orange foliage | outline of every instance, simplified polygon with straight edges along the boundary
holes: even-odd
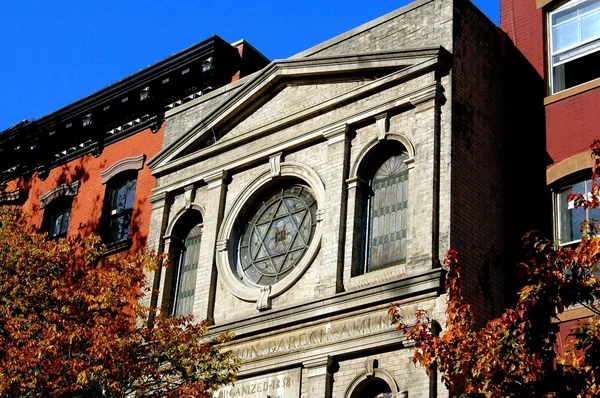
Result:
[[[208,397],[213,390],[232,381],[239,366],[239,359],[220,351],[221,345],[231,339],[230,335],[221,335],[211,340],[203,337],[207,329],[205,323],[193,323],[191,318],[155,316],[152,327],[146,322],[153,311],[138,304],[143,295],[149,293],[144,271],[158,267],[162,259],[157,255],[140,253],[126,257],[102,257],[104,248],[97,236],[71,238],[67,240],[48,241],[45,234],[36,233],[18,210],[0,207],[0,396],[112,397],[131,396],[185,396]]]
[[[461,268],[457,253],[451,249],[444,260],[448,271],[446,279],[447,317],[446,327],[441,337],[433,333],[427,313],[423,311],[417,312],[416,323],[406,324],[402,318],[397,303],[388,309],[392,320],[398,323],[398,330],[415,343],[414,362],[422,364],[429,373],[434,367],[440,370],[443,382],[459,397],[600,397],[600,314],[594,306],[600,298],[599,266],[600,262],[600,238],[597,227],[592,223],[583,223],[581,242],[575,247],[559,247],[534,233],[527,234],[523,240],[528,256],[526,261],[517,265],[524,286],[518,293],[518,299],[514,308],[507,309],[500,317],[492,319],[483,327],[476,327],[471,307],[463,298],[460,276]],[[597,315],[587,322],[581,323],[571,331],[574,349],[562,355],[558,354],[556,349],[558,326],[555,318],[573,305],[584,305]],[[594,160],[592,195],[574,195],[568,200],[574,200],[577,206],[593,208],[599,207],[600,187],[597,183],[600,172],[600,141],[595,141],[591,147]]]

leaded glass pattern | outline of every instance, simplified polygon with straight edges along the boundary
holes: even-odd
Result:
[[[405,160],[409,159],[405,153],[398,156],[393,156],[386,160],[376,172],[371,182],[372,195],[368,201],[367,251],[366,262],[366,272],[384,268],[406,259],[406,249],[408,222],[408,169]]]
[[[189,233],[184,241],[183,248],[179,254],[177,268],[177,272],[173,281],[174,284],[172,292],[172,296],[174,299],[171,304],[171,315],[188,315],[193,312],[194,294],[196,286],[197,271],[200,253],[200,249],[202,226],[197,224]]]
[[[250,286],[266,286],[275,284],[291,272],[305,253],[312,239],[316,226],[316,218],[317,204],[312,194],[306,187],[299,185],[292,185],[278,190],[257,206],[244,226],[238,241],[238,251],[237,272],[241,279]]]

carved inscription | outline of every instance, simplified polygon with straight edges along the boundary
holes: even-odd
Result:
[[[300,369],[292,370],[238,381],[234,385],[223,387],[214,394],[214,398],[262,398],[269,396],[272,398],[298,398],[300,395]]]
[[[358,336],[370,334],[381,331],[390,330],[395,328],[390,323],[387,312],[381,312],[376,314],[332,322],[299,330],[293,333],[289,333],[277,337],[238,346],[232,348],[233,353],[244,360],[248,360],[272,354],[301,350],[321,345]]]

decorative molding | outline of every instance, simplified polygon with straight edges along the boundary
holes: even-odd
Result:
[[[194,185],[192,184],[187,186],[184,189],[184,193],[185,209],[191,209],[193,203],[195,199],[195,192]]]
[[[403,135],[399,134],[391,133],[386,134],[386,141],[397,141],[401,143],[406,150],[408,157],[405,162],[410,169],[414,167],[415,148],[410,140]],[[350,173],[348,181],[358,177],[358,171],[361,164],[366,155],[377,146],[383,142],[377,139],[374,139],[363,147],[363,148],[359,154],[357,159],[351,167]]]
[[[57,198],[61,196],[68,196],[72,197],[77,196],[80,185],[80,181],[74,181],[76,182],[62,184],[51,190],[43,195],[39,196],[40,206],[41,209],[45,208],[48,204]]]
[[[373,376],[375,368],[376,369],[378,365],[378,364],[377,360],[373,359],[367,359],[365,362],[365,374],[368,376]]]
[[[195,203],[191,203],[188,205],[186,205],[178,210],[167,227],[165,231],[165,236],[162,238],[165,239],[170,238],[173,233],[173,231],[179,220],[191,211],[196,211],[200,213],[201,218],[202,222],[204,220],[205,210],[199,205]]]
[[[368,184],[366,181],[359,177],[354,177],[346,180],[347,189],[349,190],[353,189],[357,189],[361,190],[368,186]]]
[[[235,239],[237,221],[248,204],[252,202],[256,196],[257,192],[262,191],[268,184],[272,183],[271,168],[267,166],[259,175],[252,180],[233,202],[232,206],[225,215],[217,239],[217,246],[216,261],[219,274],[226,288],[235,296],[244,301],[256,302],[260,299],[264,300],[264,293],[258,288],[249,286],[241,282],[233,270],[232,259],[226,245],[219,245],[219,242],[226,242],[230,239]],[[322,236],[323,222],[318,222],[312,239],[305,253],[291,272],[272,286],[268,298],[276,297],[291,288],[313,262],[320,248]],[[322,214],[322,210],[326,197],[324,184],[316,172],[312,169],[302,164],[294,162],[285,162],[280,165],[281,169],[281,177],[291,177],[299,179],[309,186],[317,202],[317,214]]]
[[[140,170],[143,168],[146,157],[146,154],[136,156],[128,157],[120,160],[114,163],[109,167],[101,172],[102,184],[105,184],[111,179],[120,173],[131,170]]]
[[[226,252],[228,248],[228,239],[218,239],[216,243],[216,251],[219,252]]]
[[[343,398],[351,398],[354,391],[357,387],[363,383],[373,379],[379,379],[384,381],[389,386],[392,393],[392,397],[397,398],[395,397],[401,398],[408,397],[407,391],[401,392],[396,381],[390,372],[381,369],[373,368],[371,375],[367,369],[361,374],[356,377],[350,384],[346,390]]]
[[[6,191],[0,193],[0,205],[14,204],[18,204],[22,203],[26,201],[28,197],[28,191],[18,188],[15,190],[6,192]]]
[[[169,194],[168,192],[160,192],[150,196],[148,199],[150,203],[154,205],[159,203],[163,203],[166,202],[167,198],[168,198]]]
[[[219,170],[205,177],[204,180],[207,184],[209,190],[219,187],[224,184],[225,181],[228,175],[227,171],[223,170]]]
[[[442,91],[444,91],[441,85],[437,84],[431,87],[424,91],[420,93],[410,97],[409,100],[410,104],[416,107],[420,105],[434,100],[438,102],[444,102],[446,98]]]
[[[247,111],[248,106],[258,106],[254,94],[258,91],[264,91],[271,87],[276,87],[282,80],[296,77],[303,78],[311,74],[336,73],[346,71],[368,70],[394,66],[401,67],[398,71],[352,90],[345,94],[280,120],[280,124],[288,124],[295,120],[306,119],[323,113],[328,109],[334,109],[339,103],[363,96],[367,93],[379,90],[391,83],[403,80],[408,76],[433,70],[436,66],[443,65],[450,54],[444,49],[439,47],[415,50],[387,51],[348,56],[338,56],[316,57],[309,59],[292,59],[275,61],[250,80],[220,106],[208,114],[192,128],[150,160],[149,165],[155,174],[162,174],[173,168],[178,168],[185,164],[192,163],[198,156],[205,156],[206,148],[201,148],[190,155],[184,154],[190,145],[210,133],[215,126],[223,126],[240,109]],[[234,140],[228,140],[226,145],[235,145]],[[213,144],[210,149],[214,150],[222,146]],[[260,96],[265,99],[269,96]]]
[[[323,131],[322,134],[324,138],[328,140],[328,145],[330,145],[346,140],[346,134],[349,129],[348,123],[341,123],[343,124],[336,125]]]
[[[303,367],[308,370],[308,376],[309,378],[313,377],[317,377],[325,375],[328,373],[328,367],[333,364],[333,358],[328,355],[322,357],[307,361],[303,362]]]
[[[270,156],[269,159],[269,164],[271,172],[271,178],[277,177],[281,175],[281,173],[282,151],[278,153]]]
[[[375,117],[376,121],[376,125],[378,134],[378,138],[380,141],[386,139],[386,136],[389,131],[389,120],[387,112],[384,113],[376,116]]]
[[[270,285],[268,286],[263,286],[260,290],[260,294],[258,299],[257,300],[256,304],[257,310],[262,311],[271,309],[271,300],[270,295],[271,291],[271,287]]]
[[[548,185],[552,184],[562,178],[587,169],[591,169],[594,164],[590,151],[586,150],[585,152],[582,152],[562,160],[546,169],[546,179]]]

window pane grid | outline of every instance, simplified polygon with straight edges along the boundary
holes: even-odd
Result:
[[[193,312],[194,294],[195,294],[197,273],[200,250],[202,226],[197,224],[188,234],[184,242],[183,248],[179,254],[178,268],[174,280],[175,284],[172,295],[173,299],[171,311],[172,315],[188,315]]]
[[[587,180],[572,185],[562,189],[557,195],[558,205],[558,237],[562,245],[570,244],[581,240],[581,224],[585,221],[596,220],[600,219],[600,209],[591,209],[575,208],[573,201],[566,201],[569,194],[577,194],[588,195],[591,189],[591,180]]]
[[[403,154],[398,156],[393,156],[383,163],[376,172],[371,184],[372,194],[367,200],[368,216],[367,247],[366,264],[365,268],[367,272],[387,267],[405,259],[406,253],[408,206],[408,197],[407,193],[408,183],[408,169],[405,163],[407,156]]]
[[[312,238],[316,224],[316,202],[313,196],[304,186],[294,185],[278,190],[259,205],[246,224],[237,243],[237,273],[243,281],[252,286],[262,286],[275,284],[287,276],[294,268],[304,254]]]

